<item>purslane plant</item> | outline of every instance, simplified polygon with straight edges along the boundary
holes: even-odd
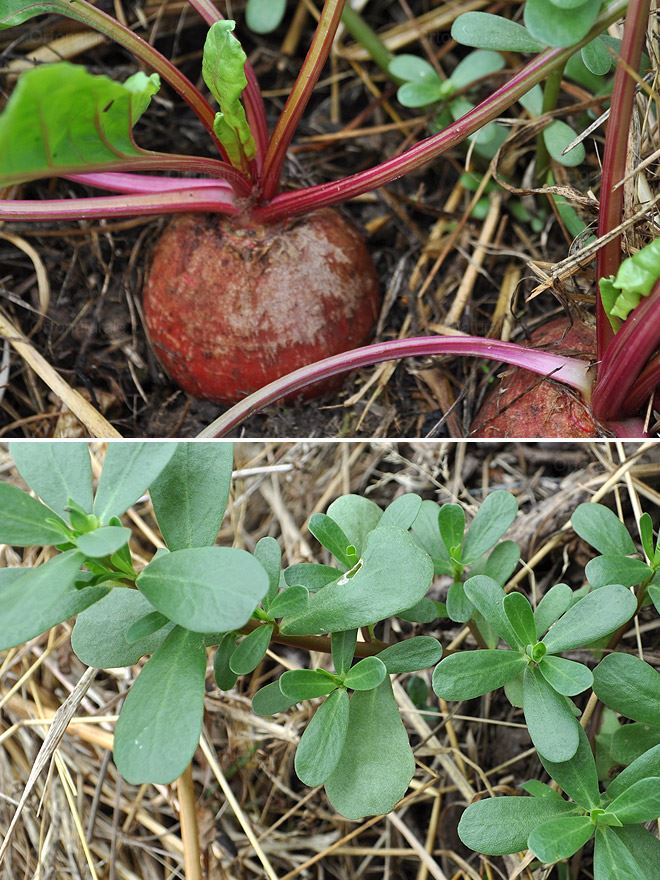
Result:
[[[333,666],[290,668],[254,694],[253,709],[257,715],[277,715],[304,701],[320,701],[297,746],[294,767],[303,784],[324,786],[329,801],[340,814],[352,819],[389,812],[404,795],[416,769],[412,749],[393,694],[390,676],[431,670],[435,693],[447,700],[469,700],[504,685],[512,705],[520,707],[543,765],[570,800],[536,781],[526,785],[533,798],[495,798],[468,806],[458,830],[466,844],[483,853],[509,853],[529,846],[544,862],[566,858],[596,834],[596,878],[604,880],[614,864],[626,879],[632,863],[647,880],[647,856],[659,843],[638,826],[657,815],[659,672],[636,658],[612,649],[594,669],[561,655],[574,649],[616,647],[617,633],[648,600],[659,558],[649,515],[640,520],[640,541],[648,562],[634,558],[638,549],[620,520],[602,504],[581,504],[572,516],[576,533],[603,554],[590,562],[589,582],[575,591],[565,583],[549,588],[534,609],[526,597],[503,587],[519,560],[519,547],[501,539],[517,514],[516,499],[504,491],[489,493],[466,529],[465,514],[456,503],[439,506],[412,493],[399,496],[384,509],[362,495],[343,495],[309,519],[309,530],[324,550],[318,561],[283,565],[279,543],[264,536],[250,551],[215,544],[224,516],[232,473],[232,446],[218,443],[112,443],[95,489],[87,444],[75,442],[19,442],[9,447],[18,471],[35,495],[0,481],[0,544],[54,548],[43,565],[0,569],[0,651],[12,648],[75,616],[71,647],[83,662],[98,669],[142,665],[125,699],[115,730],[114,759],[121,774],[131,783],[169,783],[183,773],[193,758],[202,730],[208,650],[212,648],[214,680],[221,690],[233,690],[239,677],[260,668],[271,643],[329,654]],[[630,765],[599,795],[591,753],[578,719],[581,710],[571,699],[592,688],[608,708],[638,723]],[[471,619],[475,636],[489,647],[445,652],[435,637],[420,633],[386,644],[380,628],[392,618],[438,626],[450,608],[456,620]],[[120,517],[148,491],[165,547],[138,564],[130,549],[131,532]],[[436,599],[439,586],[454,594],[446,605]]]
[[[31,220],[200,211],[228,216],[226,225],[205,226],[204,244],[193,261],[188,244],[200,223],[183,219],[161,240],[145,290],[146,322],[157,353],[172,376],[190,392],[229,402],[263,387],[205,433],[224,432],[267,403],[355,367],[394,358],[427,354],[491,357],[567,384],[593,403],[595,415],[623,435],[643,434],[643,423],[634,417],[642,411],[658,373],[653,362],[644,370],[658,343],[658,287],[630,318],[595,373],[585,361],[478,338],[424,338],[377,344],[336,356],[366,339],[378,311],[378,295],[368,257],[340,219],[309,222],[319,243],[299,263],[341,238],[347,264],[361,269],[328,283],[326,258],[300,278],[296,296],[311,296],[310,307],[296,303],[301,316],[316,315],[317,325],[293,338],[274,322],[289,311],[282,305],[282,270],[292,279],[300,275],[279,264],[270,276],[259,263],[249,276],[247,257],[265,247],[272,253],[301,246],[290,238],[292,218],[307,215],[383,185],[430,162],[483,128],[547,77],[559,74],[584,46],[591,58],[600,33],[626,10],[625,0],[603,4],[590,1],[563,18],[580,22],[560,38],[551,34],[514,46],[519,51],[539,53],[496,92],[435,135],[378,166],[334,182],[292,192],[278,192],[286,152],[327,55],[343,9],[343,0],[327,0],[302,70],[270,139],[257,83],[232,29],[207,0],[190,0],[210,26],[204,52],[203,77],[221,112],[215,113],[205,97],[167,59],[114,19],[82,0],[4,0],[0,26],[14,27],[43,12],[66,15],[108,35],[156,73],[119,84],[65,64],[36,69],[23,75],[0,122],[0,140],[8,157],[0,167],[0,183],[11,183],[59,174],[121,195],[71,200],[5,200],[0,203],[0,219]],[[182,96],[208,130],[222,158],[171,156],[138,148],[131,130],[158,85],[158,76]],[[631,0],[627,30],[633,29],[634,45],[624,39],[619,79],[638,66],[644,2]],[[125,173],[141,170],[203,173],[204,179],[187,179]],[[85,99],[73,122],[66,115],[73,83]],[[318,310],[325,328],[331,328],[327,348],[319,348]],[[244,255],[228,270],[223,260],[235,253]],[[330,357],[307,367],[319,352]],[[36,113],[43,119],[40,127],[29,125]],[[540,20],[535,0],[532,18]],[[322,298],[330,287],[332,302]],[[238,285],[228,283],[242,272]],[[250,324],[256,314],[261,326]]]

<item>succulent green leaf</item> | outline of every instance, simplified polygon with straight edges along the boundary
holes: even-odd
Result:
[[[660,776],[660,742],[656,744],[642,754],[612,780],[607,788],[607,796],[613,799],[617,799],[627,790],[642,780],[648,778]]]
[[[558,13],[555,4],[550,0],[526,0],[524,12],[524,23],[532,37],[548,46],[559,47],[567,47],[577,43],[588,33],[596,21],[601,5],[601,0],[587,0],[579,6],[572,9],[569,14]]]
[[[586,153],[583,144],[579,143],[566,152],[563,151],[577,138],[576,132],[567,124],[561,120],[553,120],[543,131],[543,137],[548,152],[553,159],[560,164],[567,167],[575,167],[580,165],[585,161]]]
[[[340,526],[331,516],[321,513],[315,513],[310,519],[308,525],[309,530],[324,548],[330,551],[335,558],[347,568],[352,568],[357,560],[357,550]],[[351,546],[355,552],[350,551]]]
[[[220,690],[227,691],[232,689],[236,683],[238,676],[231,668],[230,663],[231,659],[236,648],[237,640],[236,634],[232,632],[224,635],[221,639],[216,651],[214,658],[214,677],[216,684]]]
[[[619,794],[608,806],[608,810],[615,814],[623,824],[636,824],[651,821],[660,817],[660,777],[649,777],[635,782]]]
[[[425,597],[414,605],[407,609],[398,613],[399,618],[410,622],[419,623],[432,623],[441,617],[448,617],[446,607],[443,603]]]
[[[517,514],[518,506],[516,498],[507,491],[498,490],[489,494],[482,503],[468,529],[463,546],[463,563],[468,564],[474,562],[497,543],[513,522]]]
[[[636,548],[625,526],[611,510],[603,505],[595,503],[583,503],[578,506],[573,514],[571,521],[574,531],[584,540],[605,556],[625,556],[636,553]]]
[[[495,649],[489,650],[463,651],[449,656],[442,660],[435,669],[433,675],[433,689],[437,695],[447,700],[465,700],[480,696],[502,686],[508,681],[518,675],[525,668],[525,659],[519,652]]]
[[[546,681],[559,693],[565,696],[574,696],[591,687],[593,683],[593,676],[590,670],[582,664],[568,659],[551,655],[546,655],[539,664],[539,668]]]
[[[67,510],[69,499],[73,500],[88,513],[92,511],[92,479],[91,462],[87,442],[29,441],[9,443],[9,450],[20,474],[33,491],[53,510],[63,519],[67,520]]]
[[[410,54],[402,54],[393,58],[388,66],[388,71],[394,78],[409,82],[423,82],[438,79],[438,75],[434,67],[426,60],[418,56]]]
[[[550,588],[540,601],[534,613],[537,638],[540,638],[549,628],[558,619],[567,611],[571,604],[573,597],[573,592],[568,584],[557,584]]]
[[[653,561],[655,553],[654,548],[654,539],[653,522],[651,516],[646,512],[640,516],[638,525],[642,544],[645,553],[649,560]]]
[[[483,49],[477,49],[466,56],[457,66],[451,74],[451,82],[456,90],[466,88],[472,83],[504,68],[505,60],[499,52]]]
[[[256,145],[240,98],[248,83],[245,74],[246,55],[239,41],[232,33],[235,27],[235,22],[230,20],[221,20],[214,23],[209,29],[204,46],[202,64],[202,75],[207,86],[220,107],[220,111],[215,117],[214,130],[227,152],[228,157],[234,166],[240,168],[245,167],[245,160],[252,160],[256,154]]]
[[[620,725],[611,737],[611,756],[615,763],[625,765],[635,761],[646,752],[660,742],[660,724],[648,724],[641,722],[635,722],[624,725]]]
[[[551,863],[564,859],[569,858],[590,840],[594,833],[595,827],[588,816],[561,816],[549,820],[536,828],[531,832],[528,842],[528,846],[542,862]]]
[[[406,493],[392,500],[383,513],[379,521],[378,526],[393,526],[407,531],[413,524],[417,517],[421,508],[422,501],[421,497],[413,493]]]
[[[211,633],[231,631],[243,627],[268,589],[268,578],[261,564],[248,551],[213,546],[178,550],[153,559],[141,573],[136,582],[138,587],[154,607],[176,623],[196,632]]]
[[[315,592],[340,578],[343,573],[339,569],[325,565],[313,563],[299,563],[288,567],[283,573],[286,584],[290,586],[299,585],[305,586],[309,592]]]
[[[382,660],[375,656],[371,656],[363,659],[349,669],[343,678],[346,687],[357,691],[365,691],[378,687],[387,675],[387,670]]]
[[[545,798],[515,797],[508,796],[484,799],[470,805],[463,814],[458,826],[458,834],[462,842],[472,850],[489,855],[503,855],[526,850],[529,835],[541,824],[571,811],[572,805],[565,801],[549,797]]]
[[[567,761],[554,762],[541,754],[540,758],[542,763],[548,773],[568,796],[579,805],[586,809],[592,809],[600,806],[600,797],[597,770],[589,740],[581,726],[577,724],[578,730],[578,747],[572,758]],[[548,724],[554,723],[554,719],[548,719]]]
[[[86,557],[99,558],[110,556],[115,553],[127,544],[131,537],[131,529],[119,526],[106,526],[76,537],[76,543],[79,549]]]
[[[380,525],[383,512],[379,506],[369,499],[359,495],[347,494],[336,499],[328,506],[327,513],[339,526],[348,538],[351,545],[355,547],[358,556],[362,555],[366,547],[369,534]]]
[[[505,596],[503,600],[503,608],[506,616],[521,643],[525,645],[532,645],[536,643],[536,630],[533,611],[529,602],[523,594],[515,592]]]
[[[654,874],[646,874],[641,867],[637,860],[635,848],[626,845],[620,834],[620,829],[606,827],[597,829],[594,853],[594,872],[598,880],[652,880]]]
[[[232,653],[229,664],[232,671],[238,675],[250,673],[257,667],[265,655],[268,649],[274,628],[272,625],[263,625],[258,627],[242,639]]]
[[[470,620],[474,613],[474,607],[467,596],[464,583],[461,581],[454,581],[449,587],[446,599],[447,614],[452,621],[464,623]]]
[[[523,686],[523,710],[530,737],[540,756],[554,762],[567,762],[576,754],[579,743],[579,725],[571,709],[566,697],[559,694],[550,686],[538,669],[528,666],[524,673]]]
[[[457,504],[443,504],[440,509],[438,517],[438,523],[440,535],[450,557],[460,560],[465,528],[465,514],[463,508]]]
[[[157,611],[150,611],[134,622],[129,628],[126,635],[129,642],[133,642],[142,641],[155,633],[168,627],[168,632],[163,635],[163,640],[172,628],[169,619]]]
[[[274,715],[286,711],[298,702],[296,699],[291,699],[283,694],[278,680],[267,685],[257,691],[252,700],[252,711],[257,715],[263,717]]]
[[[594,691],[603,703],[619,713],[636,721],[656,724],[660,724],[660,673],[647,663],[632,655],[621,653],[612,653],[604,658],[594,671]]]
[[[653,574],[653,570],[639,559],[623,556],[598,556],[588,562],[585,571],[588,581],[594,589],[611,584],[620,584],[626,587],[636,586],[651,578]]]
[[[590,72],[598,76],[604,76],[609,72],[615,62],[615,60],[608,50],[607,44],[600,37],[596,37],[582,48],[581,53],[582,61]]]
[[[306,587],[298,585],[289,587],[277,594],[268,607],[269,616],[273,618],[281,618],[287,616],[294,616],[305,612],[309,599],[309,592]]]
[[[2,570],[0,580],[0,651],[19,645],[37,636],[82,611],[105,596],[108,591],[105,587],[86,587],[78,589],[76,584],[84,558],[77,550],[70,550],[51,559],[43,565],[34,568]]]
[[[478,48],[525,53],[536,53],[545,48],[545,44],[535,39],[524,26],[503,17],[483,12],[468,12],[458,16],[453,25],[451,32],[452,38],[461,44]]]
[[[442,646],[435,638],[428,636],[417,636],[406,639],[383,650],[377,656],[385,665],[388,674],[395,674],[412,672],[429,668],[438,662],[442,655]]]
[[[107,167],[116,167],[121,160],[150,155],[136,146],[132,134],[132,128],[145,104],[160,87],[158,74],[140,75],[141,79],[121,84],[103,75],[92,75],[80,66],[62,62],[34,67],[21,75],[0,117],[0,185],[5,186],[42,177],[58,176]]]
[[[487,576],[477,575],[470,578],[465,582],[464,587],[467,597],[493,630],[513,648],[525,649],[527,643],[523,643],[517,635],[504,611],[504,589],[495,581]]]
[[[214,544],[225,512],[232,475],[233,448],[231,443],[214,441],[207,443],[179,443],[173,455],[154,482],[150,486],[150,493],[159,527],[169,549],[174,550],[205,546]]]
[[[246,8],[246,22],[249,29],[253,32],[259,34],[267,34],[273,32],[280,25],[285,13],[286,7],[286,0],[248,0]]]
[[[390,527],[380,527],[370,533],[363,554],[361,566],[352,577],[344,575],[336,581],[311,595],[307,609],[303,614],[283,620],[281,630],[284,635],[299,635],[343,631],[372,624],[405,610],[423,598],[430,586],[433,574],[433,565],[427,554],[419,548],[408,532]]]
[[[514,572],[520,559],[520,549],[517,543],[512,541],[503,541],[496,545],[489,555],[485,563],[482,574],[496,581],[499,585],[504,586]]]
[[[265,536],[258,541],[255,547],[254,555],[262,565],[267,573],[269,581],[268,593],[264,606],[270,608],[270,603],[275,600],[280,585],[281,575],[281,564],[282,552],[279,544],[276,539],[270,536]]]
[[[416,543],[427,552],[433,561],[435,574],[452,574],[452,565],[447,550],[440,536],[438,525],[438,520],[440,507],[434,502],[430,500],[423,500],[419,513],[412,527],[411,533]]]
[[[304,732],[297,747],[294,763],[296,774],[303,783],[311,787],[323,784],[332,774],[338,763],[345,743],[349,722],[349,699],[345,689],[338,689],[331,694],[317,710]]]
[[[38,15],[49,13],[53,11],[51,2],[45,2],[41,3],[34,0],[3,0],[3,4],[0,13],[0,30],[16,26]]]
[[[608,585],[588,594],[571,607],[550,629],[543,640],[549,653],[557,653],[590,644],[616,630],[632,618],[637,609],[637,602],[630,590],[621,585]]]
[[[410,108],[414,108],[423,107],[437,102],[441,100],[453,91],[449,82],[440,80],[436,73],[433,78],[427,81],[417,82],[408,82],[399,87],[397,94],[397,99],[402,106]]]
[[[357,639],[357,629],[349,630],[332,633],[331,638],[331,647],[333,663],[337,674],[342,676],[350,668],[354,656]]]
[[[290,670],[283,673],[279,680],[279,684],[282,694],[292,700],[299,701],[325,696],[337,688],[339,684],[335,677],[323,670],[300,669],[302,670]]]
[[[404,795],[413,776],[415,764],[407,733],[400,716],[392,691],[390,682],[387,677],[378,688],[354,693],[350,701],[348,732],[338,764],[325,784],[326,792],[331,803],[340,814],[350,819],[358,819],[368,815],[376,815],[388,813]]]
[[[629,851],[634,854],[639,870],[638,880],[653,880],[657,875],[657,867],[660,862],[660,841],[657,837],[638,826],[627,826],[615,829],[615,833]]]
[[[126,442],[109,444],[94,501],[94,512],[104,524],[113,516],[120,516],[139,499],[156,479],[175,453],[178,444],[170,443],[153,443]]]
[[[139,591],[127,588],[113,588],[107,595],[78,615],[71,638],[73,650],[82,662],[90,666],[100,668],[112,668],[132,666],[144,655],[151,654],[161,645],[174,626],[170,625],[140,639],[129,638],[133,626],[153,611],[153,607]]]
[[[206,672],[206,653],[201,636],[178,627],[173,630],[144,667],[129,691],[116,726],[114,748],[114,757],[118,770],[127,781],[133,784],[150,783],[168,784],[181,775],[190,762],[197,746],[201,732],[204,703],[204,683]]]
[[[19,547],[37,545],[56,545],[66,542],[66,527],[63,521],[58,529],[57,523],[59,519],[52,510],[17,487],[7,483],[0,483],[0,543]]]

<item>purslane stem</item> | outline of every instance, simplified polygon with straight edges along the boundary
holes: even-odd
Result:
[[[589,374],[589,365],[583,361],[500,341],[467,336],[438,337],[430,336],[376,343],[326,358],[297,370],[265,386],[235,405],[208,426],[199,436],[208,437],[224,436],[253,414],[270,404],[313,384],[344,372],[386,361],[409,357],[458,355],[485,358],[518,366],[554,379],[579,390],[589,400],[592,379]]]
[[[638,71],[650,12],[650,0],[630,0],[626,17],[619,61],[616,70],[605,139],[605,148],[603,160],[598,231],[600,237],[620,225],[623,212],[624,187],[616,185],[625,177],[628,145],[636,83],[629,70]],[[620,266],[622,238],[618,235],[602,246],[597,254],[596,280],[616,274]],[[606,315],[599,296],[597,296],[597,353],[599,359],[603,359],[608,348],[613,342],[614,334]]]
[[[561,92],[561,88],[564,66],[553,71],[548,78],[545,85],[543,95],[542,114],[553,112],[557,107]],[[551,159],[545,142],[544,131],[540,131],[537,137],[536,148],[536,175],[538,180],[544,180],[551,166]]]
[[[332,46],[332,42],[341,18],[345,0],[326,0],[310,47],[272,135],[268,148],[264,164],[263,198],[266,202],[273,197],[277,191],[287,150],[295,133],[298,124],[306,108],[322,69],[326,61]]]
[[[410,149],[379,165],[337,181],[275,196],[270,204],[254,209],[255,222],[268,222],[337,203],[381,187],[426,164],[462,142],[470,135],[503,113],[535,85],[542,81],[554,70],[561,69],[577,49],[585,45],[622,15],[627,5],[627,0],[614,0],[605,7],[591,31],[578,43],[568,48],[547,50],[533,59],[491,96],[442,131],[421,141]]]
[[[377,34],[366,22],[359,13],[354,10],[350,5],[346,5],[342,14],[342,22],[348,32],[369,54],[374,62],[391,78],[389,71],[389,65],[394,56],[387,48]]]

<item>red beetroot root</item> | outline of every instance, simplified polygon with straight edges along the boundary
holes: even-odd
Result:
[[[322,358],[360,346],[369,339],[379,311],[380,299],[377,274],[365,244],[358,232],[336,212],[326,208],[283,226],[237,228],[216,215],[180,215],[169,224],[156,246],[143,295],[147,329],[156,354],[171,378],[192,395],[230,404],[283,375]],[[318,385],[304,391],[309,396],[320,393]]]
[[[510,438],[565,437],[578,438],[595,437],[600,434],[588,407],[575,390],[521,368],[513,368],[508,370],[488,394],[472,425],[470,436],[489,438]],[[577,357],[590,361],[595,359],[595,329],[581,322],[568,323],[564,317],[550,321],[530,334],[529,347],[546,349],[562,355]]]

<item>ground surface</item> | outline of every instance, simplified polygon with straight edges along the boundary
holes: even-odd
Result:
[[[539,280],[529,262],[546,270],[578,247],[549,209],[544,196],[512,195],[501,190],[481,220],[468,216],[472,194],[455,184],[464,169],[485,170],[487,162],[459,147],[426,169],[342,208],[365,233],[377,266],[385,299],[375,338],[382,340],[417,334],[460,332],[523,341],[541,321],[559,313],[592,321],[593,267],[573,268],[565,280],[526,304],[526,299]],[[164,375],[146,340],[141,308],[141,286],[154,244],[167,218],[138,218],[119,221],[5,225],[0,232],[0,307],[66,381],[81,392],[124,436],[193,436],[219,414],[219,407],[186,396]],[[245,436],[465,436],[497,367],[480,361],[436,360],[361,370],[346,377],[342,389],[312,405],[275,407],[245,424]],[[323,182],[369,167],[403,150],[428,133],[429,116],[403,108],[396,100],[395,89],[373,63],[348,50],[353,44],[343,36],[319,83],[288,159],[287,187]],[[82,429],[19,354],[8,348],[0,375],[0,436],[73,436]],[[365,18],[381,33],[399,27],[398,51],[427,54],[449,73],[464,52],[449,40],[450,21],[464,6],[435,0],[392,0],[368,5]],[[178,0],[137,3],[103,0],[101,7],[120,12],[135,29],[176,61],[192,80],[200,83],[200,59],[205,30],[195,13]],[[255,37],[245,28],[243,2],[220,5],[233,15],[265,93],[268,116],[273,124],[290,89],[313,31],[311,15],[292,36],[286,24],[269,37]],[[145,147],[202,155],[209,150],[208,138],[192,114],[166,86],[139,125],[136,139]],[[51,17],[3,33],[0,50],[3,95],[12,90],[12,73],[30,52],[57,36],[81,31],[78,25]],[[582,198],[578,211],[589,228],[595,221],[602,143],[602,127],[586,140],[587,160],[580,168],[557,172]],[[120,79],[136,71],[130,56],[106,41],[89,50],[67,47],[69,59]],[[505,153],[506,175],[524,194],[532,184],[533,137]],[[25,198],[65,197],[92,193],[76,184],[55,180],[21,186],[12,195]],[[561,97],[565,115],[580,132],[601,109],[598,101],[578,112],[570,109],[591,96],[569,84]],[[635,132],[636,159],[650,155],[657,146],[645,128],[644,106],[640,105],[640,130]],[[525,120],[518,105],[505,118],[519,136]],[[512,214],[513,203],[521,200],[529,216],[523,222]],[[482,95],[501,82],[504,72],[489,78]],[[427,35],[420,37],[420,26],[430,21]],[[644,241],[648,226],[641,224],[638,233]],[[32,255],[18,248],[31,244]],[[465,270],[479,264],[472,277]],[[634,194],[628,212],[636,210]]]
[[[455,828],[467,801],[491,788],[497,794],[512,794],[528,778],[544,778],[520,716],[498,692],[489,697],[443,707],[432,695],[416,710],[407,697],[413,675],[397,676],[394,687],[415,751],[417,769],[406,800],[388,817],[356,823],[337,817],[320,790],[310,791],[300,784],[293,771],[293,749],[313,707],[309,704],[272,719],[258,719],[250,713],[250,695],[286,668],[305,666],[311,658],[297,650],[275,645],[261,666],[224,695],[207,679],[205,731],[241,808],[240,817],[231,810],[205,757],[198,751],[193,768],[193,800],[199,823],[205,880],[262,880],[266,875],[259,856],[246,840],[245,826],[253,831],[278,880],[398,880],[523,878],[527,880],[591,880],[590,849],[566,871],[517,870],[519,857],[485,860],[464,849]],[[280,541],[288,562],[322,558],[305,525],[306,518],[344,492],[361,492],[382,505],[409,490],[440,502],[459,500],[470,517],[487,492],[502,487],[517,495],[521,512],[507,536],[519,542],[527,568],[519,568],[511,583],[529,595],[541,596],[556,581],[582,586],[583,567],[593,553],[566,525],[576,504],[595,497],[620,512],[634,535],[634,509],[650,510],[656,521],[660,488],[660,460],[658,446],[590,444],[413,444],[386,442],[343,444],[239,443],[235,456],[236,476],[219,542],[252,549],[260,536],[273,535]],[[110,753],[115,713],[136,669],[98,671],[75,717],[88,719],[63,736],[54,767],[39,776],[0,872],[1,880],[36,876],[38,853],[41,877],[164,880],[182,877],[181,791],[167,786],[132,787],[118,778]],[[0,829],[7,828],[46,732],[35,720],[59,706],[85,671],[69,647],[69,624],[0,658]],[[640,654],[657,668],[660,664],[660,631],[657,614],[647,608],[622,639],[621,650]],[[125,519],[134,531],[132,543],[138,563],[154,554],[153,516],[148,502],[142,502]],[[433,634],[446,646],[462,636],[460,627],[445,619],[424,627],[395,620],[379,636],[394,639],[413,632]],[[0,446],[0,479],[20,484],[5,449]],[[0,552],[0,566],[21,564],[20,554],[5,547]],[[442,600],[447,585],[437,578],[430,594]],[[38,563],[38,555],[27,549],[22,564]],[[584,650],[578,658],[593,667],[596,657]],[[430,670],[417,677],[416,686],[430,682]],[[587,694],[576,699],[583,709]]]

